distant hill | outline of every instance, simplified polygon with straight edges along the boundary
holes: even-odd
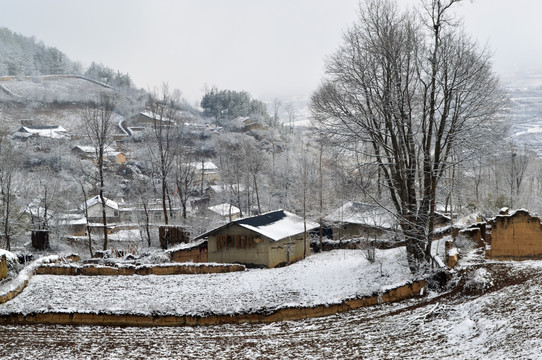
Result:
[[[146,91],[135,88],[129,75],[100,64],[92,62],[88,69],[83,69],[82,65],[69,59],[67,55],[53,47],[49,47],[38,41],[33,37],[27,37],[13,32],[6,28],[0,28],[0,103],[39,103],[43,105],[63,103],[87,103],[95,98],[99,92],[115,90],[120,96],[119,103],[119,111],[126,113],[140,106],[146,97]]]
[[[82,66],[70,60],[66,55],[56,48],[46,46],[41,42],[37,42],[35,38],[30,38],[13,32],[6,28],[0,28],[0,75],[13,76],[59,75],[64,74],[82,74]]]

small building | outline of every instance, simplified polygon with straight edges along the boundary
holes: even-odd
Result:
[[[86,201],[86,203],[81,205],[80,208],[83,212],[87,208],[88,215],[88,219],[89,223],[94,223],[94,222],[103,224],[102,207],[102,202],[100,197],[101,196],[97,195]],[[104,198],[105,202],[106,215],[106,219],[108,223],[110,222],[114,223],[119,221],[119,208],[118,203],[110,199]]]
[[[239,263],[254,267],[265,267],[272,268],[287,265],[300,260],[309,254],[310,248],[308,232],[320,226],[316,223],[307,221],[305,226],[303,218],[283,210],[275,211],[256,216],[235,220],[199,236],[195,239],[208,238],[208,261],[222,263]]]
[[[542,259],[542,224],[540,218],[529,214],[528,210],[519,210],[512,212],[504,212],[488,222],[484,240],[486,244],[486,257],[491,258],[513,260],[536,259]]]
[[[139,114],[134,115],[130,118],[130,122],[136,127],[141,127],[154,126],[155,124],[165,126],[172,126],[176,124],[176,121],[164,115],[156,114],[149,110],[148,110],[137,113]],[[172,112],[168,110],[167,113]]]
[[[376,205],[359,202],[349,201],[331,213],[323,219],[328,231],[331,231],[331,236],[333,240],[339,240],[360,237],[367,237],[374,239],[390,231],[396,231],[398,224],[397,218],[389,211],[380,206]]]
[[[67,134],[66,129],[60,126],[23,126],[11,135],[16,138],[23,138],[37,137],[59,139],[66,138]]]
[[[224,219],[226,219],[230,221],[233,220],[238,219],[241,213],[240,209],[239,208],[228,203],[224,203],[216,205],[209,207],[208,206],[208,210],[215,214],[217,214]]]
[[[96,149],[92,146],[77,146],[72,149],[72,153],[77,155],[83,159],[87,159],[91,160],[96,163]],[[105,148],[104,156],[105,160],[111,163],[122,164],[126,163],[126,156],[123,152],[115,151],[110,147]]]
[[[79,211],[78,213],[66,214],[59,215],[57,218],[53,219],[52,225],[53,227],[62,229],[68,234],[72,236],[82,236],[86,235],[87,231],[87,220]]]
[[[217,166],[213,162],[209,161],[205,161],[201,162],[195,162],[190,164],[190,166],[194,167],[195,171],[195,178],[196,182],[200,182],[205,181],[214,182],[220,179],[219,170]]]
[[[136,224],[143,223],[148,220],[150,224],[164,224],[164,215],[162,205],[158,202],[152,201],[145,205],[141,204],[123,204],[119,206],[119,213],[120,221],[125,223]],[[168,209],[168,216],[170,220],[176,220],[182,218],[182,209],[178,206],[174,206],[170,209]]]

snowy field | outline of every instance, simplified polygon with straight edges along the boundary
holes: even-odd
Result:
[[[339,303],[346,299],[377,293],[387,288],[406,283],[413,278],[407,267],[404,248],[377,251],[375,263],[371,263],[366,259],[362,250],[339,250],[313,255],[304,260],[287,267],[275,269],[255,269],[239,272],[220,274],[158,276],[69,276],[37,275],[31,278],[26,289],[12,300],[0,306],[0,314],[14,313],[71,312],[156,315],[196,315],[249,313],[274,310],[286,307],[309,306]]]
[[[258,324],[160,328],[66,326],[0,326],[0,358],[5,359],[243,359],[473,359],[540,359],[542,351],[542,262],[505,262],[489,264],[487,271],[473,270],[462,291],[422,300],[412,300],[360,309],[332,316],[298,321]],[[482,278],[478,293],[470,286],[476,278]]]

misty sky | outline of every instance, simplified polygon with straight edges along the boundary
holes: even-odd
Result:
[[[137,87],[151,89],[166,81],[172,89],[179,89],[187,100],[192,104],[201,99],[206,85],[223,89],[246,90],[259,99],[287,98],[295,96],[308,97],[319,83],[323,72],[324,58],[338,48],[343,30],[355,20],[359,0],[16,0],[0,0],[0,25],[25,36],[33,36],[47,45],[56,47],[73,60],[87,66],[94,61],[130,74]],[[542,64],[542,43],[539,39],[542,32],[542,2],[530,0],[478,0],[473,3],[466,1],[458,11],[464,18],[465,29],[482,44],[487,43],[493,51],[495,69],[500,73],[509,73]],[[418,4],[418,0],[397,0],[406,6]]]

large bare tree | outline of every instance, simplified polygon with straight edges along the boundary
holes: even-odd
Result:
[[[102,93],[95,101],[84,109],[82,115],[82,124],[85,130],[85,134],[87,139],[94,149],[97,173],[95,180],[98,186],[98,193],[101,204],[104,242],[103,243],[103,250],[107,250],[108,244],[107,219],[106,210],[106,200],[104,195],[105,181],[105,177],[104,173],[107,154],[112,143],[112,133],[114,125],[112,117],[116,102],[114,95],[106,93]]]
[[[488,51],[480,47],[462,32],[451,16],[451,8],[462,0],[427,0],[422,5],[420,15],[401,10],[395,2],[384,0],[369,0],[360,10],[356,23],[345,33],[342,45],[326,62],[326,76],[318,90],[313,94],[311,107],[314,119],[331,143],[341,147],[347,152],[363,154],[369,166],[378,165],[381,182],[388,190],[392,210],[398,216],[405,239],[410,269],[414,272],[424,268],[430,256],[436,194],[441,180],[452,159],[460,161],[471,156],[487,128],[487,124],[504,105],[504,95],[492,70]]]
[[[19,201],[22,192],[21,188],[25,186],[24,177],[21,172],[20,162],[23,154],[23,149],[15,147],[10,140],[5,134],[0,134],[0,237],[7,251],[11,250],[14,232],[22,214]]]
[[[146,106],[152,121],[152,129],[149,140],[149,153],[153,166],[153,170],[159,176],[161,185],[161,198],[164,221],[164,225],[168,225],[169,221],[168,208],[171,209],[168,205],[171,201],[168,185],[168,180],[175,157],[175,144],[177,132],[179,129],[176,120],[176,109],[178,101],[169,91],[168,85],[164,83],[159,90],[151,91],[149,95]]]

